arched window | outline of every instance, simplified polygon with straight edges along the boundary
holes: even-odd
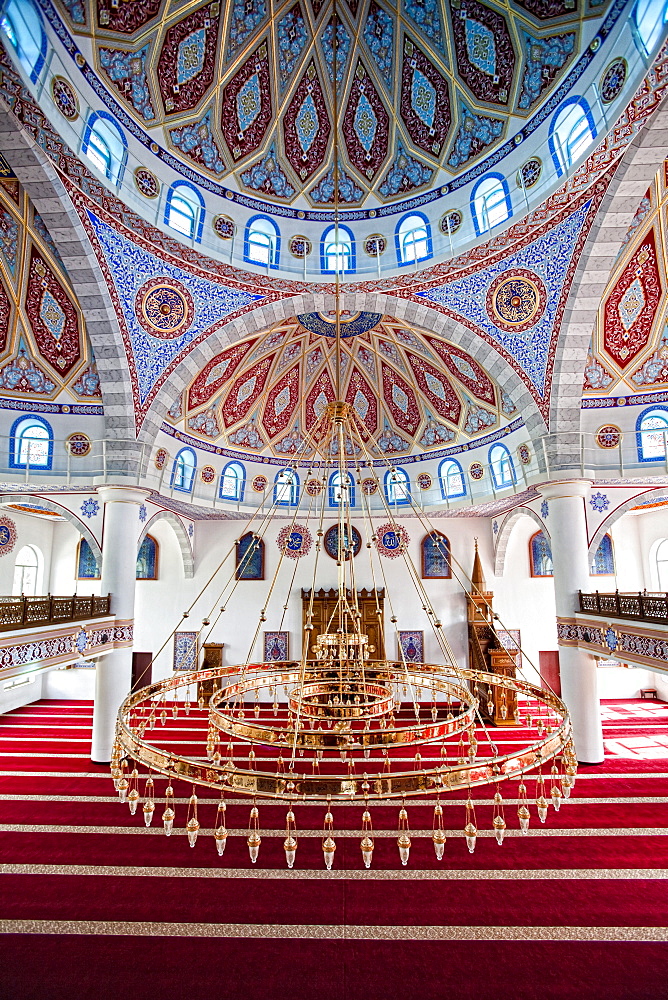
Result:
[[[236,544],[236,568],[235,575],[237,580],[264,580],[264,542],[252,532],[247,532]]]
[[[42,552],[34,545],[25,545],[18,552],[15,564],[12,592],[13,596],[34,596],[41,590],[43,559]]]
[[[506,179],[500,174],[489,174],[480,180],[475,186],[471,194],[471,208],[476,234],[480,235],[505,222],[512,216],[512,204]]]
[[[220,478],[219,495],[220,499],[228,499],[241,502],[244,496],[245,480],[245,470],[243,465],[238,462],[229,462],[224,468]]]
[[[655,559],[658,590],[662,592],[668,592],[668,539],[662,539],[656,547]]]
[[[190,448],[184,448],[180,450],[175,458],[172,471],[171,484],[174,489],[188,493],[192,492],[195,474],[197,466],[197,460],[195,452]]]
[[[144,538],[139,548],[136,565],[136,580],[156,580],[158,576],[158,557],[159,547],[155,538],[148,533]]]
[[[395,240],[397,259],[400,266],[412,264],[428,259],[433,255],[431,228],[426,216],[419,213],[413,213],[403,217],[399,222],[395,231]]]
[[[283,506],[297,506],[299,489],[299,478],[296,472],[292,469],[286,468],[277,474],[274,481],[274,503]]]
[[[466,486],[463,471],[459,463],[453,459],[444,459],[439,466],[439,480],[443,499],[452,499],[466,495]]]
[[[100,572],[93,552],[89,543],[85,538],[81,538],[78,548],[77,563],[77,579],[100,579]]]
[[[613,575],[615,571],[613,548],[611,536],[606,533],[601,540],[595,554],[591,564],[590,571],[591,575]]]
[[[169,188],[166,197],[164,219],[165,224],[188,238],[199,242],[202,237],[205,209],[205,202],[199,191],[192,185],[184,181],[176,181]]]
[[[321,241],[321,269],[323,273],[337,273],[354,272],[356,265],[354,237],[352,231],[345,226],[339,224],[338,227],[330,226],[323,234]]]
[[[431,531],[423,540],[421,544],[422,578],[445,579],[451,577],[450,553],[450,544],[447,537],[436,531]]]
[[[662,36],[668,19],[668,6],[664,0],[638,0],[632,11],[632,23],[636,32],[638,47],[646,56],[651,56]]]
[[[246,225],[244,240],[244,260],[248,263],[252,263],[278,269],[280,256],[280,230],[273,220],[265,216],[258,215],[251,218]]]
[[[18,468],[51,469],[53,454],[53,434],[51,426],[43,418],[35,416],[17,418],[12,426],[10,434],[10,447],[9,464],[11,468]]]
[[[116,185],[120,184],[123,175],[127,153],[127,142],[121,130],[112,116],[106,112],[92,112],[89,116],[84,131],[82,145],[82,152],[98,170]]]
[[[36,82],[45,63],[47,47],[47,43],[40,16],[32,4],[24,0],[10,0],[5,4],[0,17],[0,27],[32,83]]]
[[[385,491],[387,502],[396,505],[405,505],[410,503],[411,499],[410,481],[407,472],[400,468],[394,468],[387,471],[384,478]]]
[[[335,471],[331,476],[329,482],[329,505],[333,507],[339,507],[344,499],[343,494],[346,489],[348,492],[348,504],[353,507],[355,503],[355,497],[354,480],[351,474],[347,472],[342,475],[339,471]]]
[[[638,457],[641,462],[663,461],[668,453],[668,407],[656,406],[642,412],[639,416],[636,425],[636,436]]]
[[[596,137],[596,129],[593,117],[587,101],[581,97],[573,97],[566,100],[553,117],[549,133],[549,146],[558,176],[565,174],[584,152]]]
[[[549,541],[542,530],[535,533],[530,540],[529,545],[530,567],[530,572],[532,577],[553,577],[553,566],[551,548]]]
[[[490,448],[489,453],[489,462],[495,487],[499,489],[513,485],[516,481],[513,463],[509,451],[505,445],[497,443]]]

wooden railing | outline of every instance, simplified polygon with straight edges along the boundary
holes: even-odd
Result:
[[[579,595],[580,611],[584,613],[668,624],[668,593],[662,592],[644,592],[584,593],[580,590]]]
[[[52,625],[98,617],[108,616],[110,612],[110,595],[102,596],[57,596],[47,595],[31,597],[10,597],[0,596],[0,631],[4,631],[41,625]]]

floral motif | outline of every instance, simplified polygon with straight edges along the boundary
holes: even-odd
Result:
[[[135,300],[135,313],[140,324],[151,336],[161,339],[173,339],[177,337],[192,324],[195,311],[193,300],[187,288],[179,282],[163,277],[156,277],[144,283],[137,292]]]
[[[9,554],[14,548],[17,538],[17,532],[15,523],[10,517],[2,516],[0,519],[0,557]]]
[[[543,500],[541,504],[540,512],[543,519],[547,519],[549,515],[549,504],[547,500]]]
[[[439,228],[441,232],[447,236],[455,234],[461,226],[463,220],[462,213],[456,210],[453,210],[444,214],[439,221]]]
[[[378,190],[385,198],[409,192],[426,184],[430,181],[434,171],[407,153],[402,143],[398,140],[396,155]]]
[[[223,215],[216,215],[212,223],[212,227],[217,236],[222,239],[229,239],[233,238],[235,231],[235,223],[230,217]]]
[[[146,72],[146,62],[148,51],[148,45],[136,52],[130,52],[123,50],[100,48],[99,53],[100,64],[107,75],[118,91],[146,121],[151,121],[156,117],[152,102]]]
[[[324,488],[322,482],[316,479],[309,479],[306,484],[305,489],[307,494],[312,497],[315,497],[321,494]]]
[[[295,194],[295,189],[289,182],[277,159],[273,142],[268,151],[264,157],[241,174],[241,180],[247,188],[275,197],[289,199]]]
[[[351,177],[346,173],[341,164],[338,166],[338,201],[345,203],[357,203],[365,196],[363,190],[357,186]],[[333,204],[335,200],[334,193],[334,168],[332,167],[327,173],[309,193],[310,198],[317,204]]]
[[[610,499],[604,494],[598,492],[592,495],[589,502],[594,511],[599,512],[604,512],[610,507]]]
[[[142,503],[139,508],[139,519],[141,523],[145,523],[147,516],[147,509],[146,504]]]
[[[212,439],[217,438],[220,434],[220,429],[217,418],[215,407],[211,407],[206,410],[188,419],[188,425],[191,429]]]
[[[209,465],[205,465],[201,470],[200,474],[202,482],[208,485],[214,481],[216,474],[215,469]]]
[[[484,468],[481,463],[477,462],[473,462],[469,467],[469,474],[471,479],[478,481],[482,479],[484,475]]]
[[[518,447],[517,454],[521,464],[526,465],[530,464],[531,460],[531,451],[527,443],[521,443]]]
[[[282,527],[277,538],[277,545],[281,553],[291,559],[298,559],[306,555],[309,551],[312,545],[312,536],[307,527],[299,524]]]
[[[81,432],[75,432],[68,437],[66,443],[67,449],[72,456],[79,457],[85,457],[91,451],[91,442],[87,435]]]
[[[620,428],[612,424],[608,424],[600,427],[596,434],[596,440],[599,447],[603,449],[608,449],[617,447],[620,441],[622,436]]]
[[[393,522],[387,522],[376,529],[376,546],[380,555],[390,558],[397,558],[407,550],[410,538],[406,529],[403,525],[398,525]]]
[[[160,472],[165,466],[169,457],[168,452],[163,448],[159,448],[156,453],[154,461],[155,466]]]
[[[308,41],[309,33],[302,13],[301,6],[298,2],[279,21],[276,29],[279,81],[281,92],[285,89],[301,55]]]
[[[367,496],[372,496],[377,492],[378,488],[378,482],[374,479],[369,477],[362,480],[361,486],[363,493]]]
[[[558,73],[564,66],[575,50],[575,33],[573,32],[541,38],[534,37],[525,32],[521,32],[525,54],[525,68],[517,107],[528,111],[551,84]]]
[[[288,242],[288,247],[291,254],[298,259],[302,259],[307,256],[309,256],[312,251],[312,243],[308,238],[302,235],[297,235],[290,238]]]
[[[267,487],[268,483],[267,478],[263,475],[259,475],[254,477],[251,484],[253,491],[260,493],[265,491]]]
[[[431,488],[432,484],[432,480],[431,476],[427,473],[420,473],[417,477],[417,483],[421,490],[427,490]]]
[[[138,167],[134,172],[134,181],[139,191],[147,198],[155,198],[159,193],[160,185],[155,175],[149,169],[142,167]]]
[[[465,432],[469,434],[476,434],[488,427],[492,426],[497,422],[496,414],[489,411],[484,408],[469,401],[465,427]]]
[[[211,112],[209,111],[198,121],[170,131],[171,143],[194,162],[199,164],[218,176],[225,171],[226,167],[217,144],[211,130]]]
[[[454,169],[459,168],[484,150],[503,134],[505,126],[503,121],[499,119],[474,113],[465,103],[460,101],[460,126],[454,141],[447,164]]]
[[[486,303],[488,315],[499,328],[508,332],[520,333],[536,324],[544,313],[547,302],[547,289],[538,275],[526,269],[515,268],[511,270],[504,270],[491,284],[487,294]]]
[[[51,83],[51,87],[53,102],[60,113],[66,118],[71,121],[76,119],[79,114],[79,105],[77,95],[69,81],[62,77],[58,76],[54,76]]]
[[[98,501],[93,498],[87,498],[83,503],[80,508],[81,511],[84,516],[89,519],[96,516],[99,512],[100,508]]]
[[[617,58],[607,67],[601,79],[599,87],[602,103],[611,103],[618,97],[622,90],[627,76],[627,64],[625,59],[621,58]]]

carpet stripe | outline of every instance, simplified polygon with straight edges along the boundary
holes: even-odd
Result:
[[[166,836],[160,827],[97,826],[36,824],[0,824],[0,832],[9,833],[47,834],[134,835]],[[523,836],[519,830],[507,829],[505,837],[593,837],[668,836],[668,827],[655,828],[568,828],[554,829],[537,827]],[[364,831],[352,829],[333,830],[332,837],[361,838]],[[322,830],[298,830],[298,837],[322,839]],[[285,828],[268,830],[261,829],[262,836],[285,838]],[[374,829],[374,837],[397,837],[396,828],[391,830]],[[431,838],[432,828],[421,830],[411,829],[411,837]],[[236,837],[247,837],[249,831],[245,829],[228,829],[228,835]],[[465,838],[464,830],[445,830],[447,837]],[[477,838],[495,838],[494,830],[478,830]],[[202,827],[199,832],[200,836],[213,835],[213,830]],[[186,836],[185,830],[175,828],[170,836]]]

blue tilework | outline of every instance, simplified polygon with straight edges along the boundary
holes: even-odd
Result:
[[[187,155],[196,162],[203,164],[207,169],[219,175],[225,170],[225,166],[211,130],[211,110],[201,120],[170,131],[171,142],[183,153]]]
[[[146,74],[146,59],[148,51],[148,45],[135,53],[119,50],[100,48],[99,52],[100,64],[109,78],[116,86],[124,98],[129,101],[135,110],[147,121],[154,119],[155,115]]]
[[[0,205],[0,251],[6,265],[13,276],[15,273],[16,262],[17,256],[18,224],[12,215],[4,206]]]
[[[201,278],[166,262],[126,239],[92,213],[87,212],[113,279],[126,325],[137,375],[139,399],[142,404],[166,368],[196,337],[231,313],[264,297],[227,287]],[[163,275],[186,285],[195,305],[194,321],[182,334],[172,340],[163,340],[150,336],[140,325],[135,314],[134,304],[139,288],[156,275]]]
[[[406,192],[425,184],[429,182],[433,174],[433,170],[408,154],[402,144],[397,142],[397,154],[379,188],[380,194],[386,197]]]
[[[544,396],[551,341],[555,334],[554,323],[557,307],[577,240],[588,215],[591,202],[587,202],[549,233],[525,247],[514,256],[477,273],[418,294],[425,299],[441,304],[456,316],[461,316],[480,329],[514,359],[540,395]],[[547,303],[543,315],[533,327],[521,333],[502,331],[495,326],[485,309],[487,291],[494,279],[508,269],[517,267],[534,271],[543,281],[547,290]]]
[[[266,16],[267,12],[267,6],[265,0],[234,0],[231,16],[228,40],[228,55],[235,54],[245,40],[253,33]]]
[[[493,77],[496,73],[496,47],[493,33],[489,28],[475,20],[466,17],[465,24],[465,32],[467,55],[471,64],[481,72]]]
[[[454,168],[461,166],[502,135],[504,128],[504,120],[476,114],[464,103],[460,101],[460,126],[448,160],[448,165]]]
[[[242,183],[250,189],[267,193],[277,197],[290,198],[295,194],[295,190],[288,180],[277,159],[274,143],[272,144],[267,153],[263,158],[241,174]]]
[[[573,53],[575,45],[575,32],[543,38],[536,38],[523,31],[521,35],[526,61],[518,105],[520,109],[529,109],[534,103]]]
[[[353,180],[343,169],[339,162],[338,184],[339,188],[339,201],[346,203],[357,203],[363,198],[363,190],[357,186]],[[309,193],[311,198],[315,203],[334,204],[334,168],[332,167],[316,186]]]
[[[393,60],[394,35],[393,20],[386,11],[372,3],[370,11],[364,26],[363,37],[378,67],[380,75],[387,87],[391,88],[393,80],[392,66]]]
[[[277,28],[277,51],[279,82],[281,92],[285,90],[297,63],[308,41],[308,31],[302,16],[301,8],[297,5],[287,12],[279,22]]]
[[[341,84],[351,47],[351,40],[343,24],[339,23],[337,31],[338,48],[336,58],[336,68],[337,84]],[[330,82],[334,81],[334,55],[332,46],[333,34],[333,29],[330,22],[325,28],[321,36],[321,43]]]
[[[423,33],[433,44],[442,49],[443,43],[441,23],[438,0],[405,0],[404,7],[404,13],[411,18]]]

